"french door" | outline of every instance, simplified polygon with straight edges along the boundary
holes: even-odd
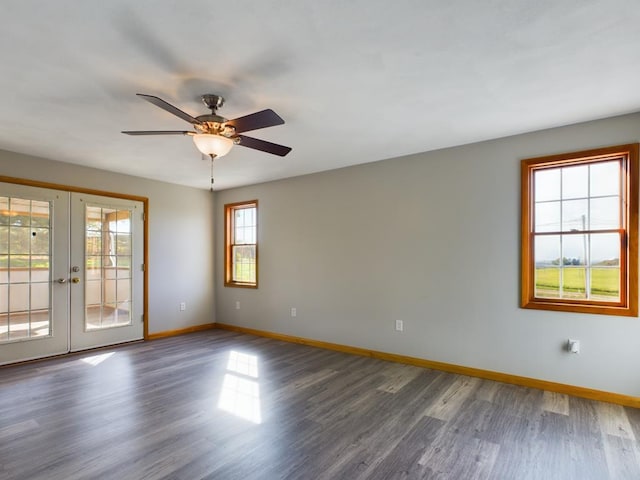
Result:
[[[37,358],[130,341],[143,338],[143,203],[135,201],[4,183],[0,183],[0,364]]]

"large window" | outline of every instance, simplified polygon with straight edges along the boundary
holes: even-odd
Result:
[[[257,200],[225,205],[225,286],[231,286],[257,288],[258,279],[257,222],[257,214],[258,204]]]
[[[616,315],[637,316],[638,280],[638,144],[632,144],[560,155],[523,160],[521,165],[522,183],[522,288],[521,307]]]

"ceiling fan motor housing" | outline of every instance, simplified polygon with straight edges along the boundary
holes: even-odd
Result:
[[[193,125],[195,126],[193,127],[201,133],[222,135],[228,137],[235,135],[235,129],[233,126],[225,124],[228,120],[221,116],[213,114],[208,114],[195,117],[202,123]]]
[[[221,135],[227,137],[235,136],[235,128],[231,126],[226,125],[227,119],[216,114],[217,109],[223,106],[225,101],[223,97],[215,94],[206,94],[201,97],[204,104],[210,109],[212,113],[198,116],[195,118],[200,121],[202,125],[194,125],[195,128],[201,133]]]

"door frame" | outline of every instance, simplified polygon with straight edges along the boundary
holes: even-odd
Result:
[[[33,187],[37,187],[68,192],[81,193],[141,202],[143,206],[144,221],[143,222],[143,262],[144,266],[143,277],[143,339],[147,341],[149,336],[148,329],[148,278],[149,274],[148,249],[148,240],[149,236],[148,227],[149,220],[148,209],[149,201],[147,197],[119,193],[53,183],[0,175],[0,182],[9,183]]]

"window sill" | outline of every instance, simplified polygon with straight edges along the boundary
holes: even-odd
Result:
[[[250,283],[230,282],[225,282],[224,285],[225,287],[246,288],[252,289],[256,289],[258,288],[257,284]]]
[[[631,306],[615,305],[593,304],[588,304],[568,301],[564,302],[560,301],[550,301],[535,299],[525,301],[521,304],[521,308],[528,309],[546,310],[593,314],[636,317],[638,316],[638,310],[637,305]]]

